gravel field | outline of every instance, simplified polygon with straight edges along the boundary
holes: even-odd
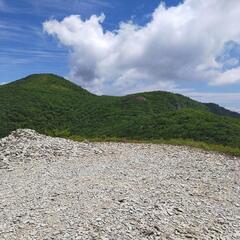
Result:
[[[216,153],[210,153],[186,147],[144,144],[102,143],[79,143],[63,139],[46,137],[31,130],[17,130],[8,137],[0,140],[0,239],[18,240],[83,239],[122,240],[135,239],[205,239],[240,239],[240,159]]]

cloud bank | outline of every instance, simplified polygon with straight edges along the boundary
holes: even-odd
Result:
[[[163,89],[168,90],[176,89],[183,82],[201,82],[216,85],[234,84],[240,81],[240,71],[239,60],[234,57],[219,61],[218,59],[227,53],[225,47],[229,42],[240,43],[240,0],[185,0],[181,5],[168,8],[161,3],[153,13],[149,23],[144,26],[139,26],[131,22],[122,22],[117,30],[113,31],[104,30],[102,24],[105,19],[104,15],[99,16],[93,15],[85,21],[78,15],[69,16],[60,21],[52,19],[43,23],[44,31],[57,38],[59,42],[70,49],[70,69],[69,78],[86,88],[96,93],[113,94],[120,94],[138,91]]]

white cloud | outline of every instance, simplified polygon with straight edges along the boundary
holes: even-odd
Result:
[[[233,84],[239,82],[240,82],[240,67],[237,67],[226,71],[222,73],[219,73],[218,77],[211,82],[211,85],[220,85]]]
[[[105,16],[92,16],[86,20],[82,20],[80,16],[73,15],[66,18],[62,21],[50,20],[43,23],[44,30],[49,34],[54,36],[64,45],[70,48],[70,71],[69,78],[77,82],[82,86],[97,93],[121,94],[138,90],[151,90],[162,89],[169,90],[173,89],[183,81],[206,81],[212,84],[218,85],[235,83],[239,80],[238,67],[223,72],[223,64],[216,61],[217,56],[222,52],[226,43],[232,41],[240,43],[240,0],[186,0],[184,3],[175,7],[167,8],[162,4],[155,10],[149,23],[142,27],[130,22],[120,24],[119,29],[112,31],[104,31],[102,26]]]

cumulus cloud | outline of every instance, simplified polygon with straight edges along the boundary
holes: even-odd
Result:
[[[217,77],[212,81],[211,80],[211,85],[220,85],[233,84],[239,82],[240,82],[240,67],[237,67],[226,71],[222,73],[219,73]]]
[[[137,91],[162,89],[171,90],[177,87],[183,81],[205,81],[213,85],[233,84],[239,81],[239,66],[233,65],[231,69],[224,69],[224,62],[217,61],[217,57],[221,54],[227,42],[240,43],[240,4],[239,0],[185,0],[181,5],[167,8],[164,4],[160,4],[155,10],[149,23],[144,26],[139,26],[131,22],[122,22],[115,31],[104,30],[102,24],[105,19],[104,15],[98,16],[94,15],[85,21],[80,16],[74,15],[67,17],[61,21],[52,19],[43,23],[43,28],[47,33],[56,37],[60,43],[70,48],[70,68],[69,78],[77,82],[82,86],[96,93],[104,93],[119,94]]]

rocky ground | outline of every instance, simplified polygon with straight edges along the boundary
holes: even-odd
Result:
[[[0,239],[18,240],[79,239],[102,239],[106,240],[133,239],[240,239],[240,159],[215,153],[209,153],[191,148],[162,145],[110,143],[79,143],[58,138],[52,138],[40,135],[31,130],[18,130],[6,138],[0,140]]]

